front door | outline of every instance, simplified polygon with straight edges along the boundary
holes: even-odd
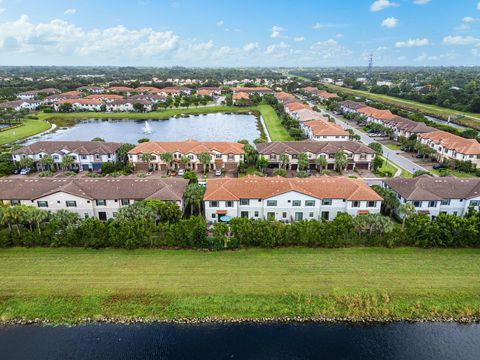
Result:
[[[98,215],[100,220],[102,221],[106,221],[107,219],[107,213],[105,212],[99,212]]]
[[[301,212],[296,212],[295,215],[295,221],[302,221],[303,219],[303,213]]]

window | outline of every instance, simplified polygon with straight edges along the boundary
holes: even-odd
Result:
[[[367,206],[367,207],[372,208],[376,206],[376,201],[368,201]]]
[[[324,220],[329,220],[329,212],[325,212],[325,211],[321,213],[321,218]]]
[[[367,158],[366,154],[362,153],[360,156],[360,159],[363,160]]]
[[[99,206],[106,206],[106,200],[96,200],[96,205]]]
[[[188,158],[191,160],[193,160],[194,156],[192,155],[188,155]]]
[[[233,207],[234,205],[233,206],[233,201],[226,201],[225,204],[226,207]]]
[[[258,217],[259,216],[259,212],[257,211],[254,212],[254,217]]]
[[[313,218],[314,216],[314,212],[310,212],[309,215],[310,218]]]
[[[413,203],[414,207],[421,207],[422,205],[422,201],[414,201]]]
[[[113,212],[112,215],[114,218],[117,217],[118,213],[117,212]]]
[[[301,200],[293,200],[292,205],[292,206],[297,207],[301,206]]]
[[[242,211],[241,213],[241,217],[244,218],[248,218],[249,216],[249,212],[247,211]]]
[[[13,206],[16,205],[20,205],[20,200],[10,200],[10,204]]]
[[[240,201],[240,205],[244,205],[248,206],[249,204],[249,199],[241,199]]]
[[[437,206],[437,202],[435,201],[430,201],[428,206],[431,208],[435,208]]]
[[[100,155],[98,154],[96,154],[95,157],[96,160],[99,160],[100,159]]]
[[[76,201],[66,201],[66,207],[75,207],[77,206]]]
[[[477,207],[475,206],[480,206],[480,200],[473,200],[471,201],[470,202],[470,206]]]
[[[130,200],[128,199],[122,199],[121,202],[122,205],[125,206],[130,204]]]
[[[270,220],[274,220],[275,218],[275,213],[273,212],[268,212],[267,215],[267,219]]]
[[[217,159],[221,159],[222,158],[222,154],[216,154],[215,157]]]
[[[214,219],[216,218],[216,214],[214,212],[211,217]]]
[[[445,199],[441,201],[441,205],[449,206],[450,204],[450,199]]]
[[[46,201],[37,201],[37,205],[40,209],[41,206],[43,208],[48,207],[48,202]]]
[[[286,219],[287,217],[287,212],[283,212],[282,214],[282,218]]]
[[[332,199],[323,199],[322,201],[322,205],[327,206],[333,205],[332,204]]]
[[[313,200],[306,200],[305,202],[305,206],[307,207],[311,207],[315,206],[315,201]]]
[[[275,154],[271,154],[270,156],[270,160],[276,160],[276,156],[277,157]]]
[[[353,201],[352,203],[352,207],[355,208],[361,207],[360,206],[360,201]]]
[[[271,207],[273,206],[277,206],[277,200],[267,200],[267,206]]]
[[[219,206],[219,205],[218,201],[210,201],[210,207],[215,208]]]
[[[298,154],[293,154],[291,155],[292,159],[298,159]]]
[[[296,212],[295,215],[295,221],[302,221],[303,219],[303,213],[301,212]]]
[[[228,154],[228,159],[229,161],[233,161],[235,159],[235,155],[233,154]]]

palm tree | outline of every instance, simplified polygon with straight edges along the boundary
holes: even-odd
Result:
[[[149,153],[142,153],[141,156],[141,161],[146,162],[147,164],[148,171],[150,171],[150,166],[151,156],[153,156]]]
[[[402,226],[404,229],[406,219],[416,214],[416,210],[413,204],[411,203],[407,203],[399,206],[397,211],[400,217],[401,215],[402,217]]]
[[[47,170],[51,170],[54,163],[54,161],[51,155],[47,154],[40,159],[40,164],[42,165],[42,169],[43,171]]]
[[[327,165],[327,160],[325,156],[321,155],[320,156],[316,158],[315,162],[319,169],[319,171],[323,171],[324,169]]]
[[[53,214],[52,221],[54,221],[58,222],[61,226],[61,228],[66,228],[75,227],[80,221],[80,219],[79,214],[62,209],[57,211]]]
[[[210,163],[211,159],[211,155],[207,152],[203,152],[198,155],[198,160],[203,164],[204,170],[204,174],[207,172],[209,163]]]
[[[70,170],[74,162],[74,157],[69,155],[64,155],[61,162],[61,166],[64,171],[66,171]]]
[[[173,154],[170,152],[163,152],[165,153],[161,153],[159,156],[162,161],[166,163],[167,169],[170,169],[171,166],[171,162],[173,161]]]
[[[298,167],[300,171],[306,170],[308,168],[309,162],[308,155],[305,153],[303,152],[298,155]]]
[[[280,154],[279,159],[281,163],[282,167],[282,168],[286,169],[286,167],[289,163],[290,159],[288,154],[284,153],[282,154]]]
[[[180,162],[184,167],[189,163],[190,159],[186,156],[182,156],[182,159],[181,157]]]
[[[341,151],[337,151],[334,156],[335,160],[335,166],[337,170],[340,174],[344,171],[348,164],[348,160],[347,157],[345,153]]]
[[[199,213],[201,216],[202,212],[201,206],[202,202],[205,189],[204,188],[204,187],[196,183],[193,183],[188,185],[184,195],[186,203],[190,206],[191,212],[192,217],[193,215],[194,208],[196,205],[199,209]]]
[[[29,168],[33,167],[34,162],[33,161],[31,158],[27,157],[23,158],[19,161],[19,166],[22,168]]]
[[[16,206],[10,207],[5,210],[3,215],[7,223],[10,230],[11,232],[12,226],[15,226],[17,230],[18,235],[20,236],[20,224],[24,222],[25,206],[26,205],[18,205],[20,206]]]

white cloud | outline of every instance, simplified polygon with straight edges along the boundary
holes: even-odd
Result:
[[[248,43],[243,46],[243,50],[248,53],[253,51],[259,49],[259,43],[257,42],[251,42],[249,43]]]
[[[77,10],[73,8],[69,8],[71,9],[68,9],[64,11],[64,15],[72,15],[76,13],[77,11]]]
[[[476,48],[475,48],[471,50],[472,54],[473,55],[477,57],[480,57],[480,50]]]
[[[305,37],[301,36],[297,36],[299,37],[295,37],[292,39],[296,42],[301,42],[305,41]]]
[[[429,45],[429,40],[426,38],[420,38],[416,39],[409,39],[405,41],[399,41],[395,43],[395,47],[398,48],[404,48],[421,47]]]
[[[480,2],[478,2],[477,6],[477,10],[479,10],[480,12]]]
[[[0,48],[4,52],[47,54],[85,56],[103,56],[107,58],[141,58],[145,56],[158,56],[169,52],[177,47],[179,37],[170,31],[159,32],[149,28],[144,28],[137,30],[128,29],[121,25],[114,27],[102,29],[96,29],[87,31],[75,25],[56,18],[48,23],[33,24],[27,15],[23,15],[18,19],[12,22],[7,22],[0,24]]]
[[[381,26],[384,27],[391,28],[395,28],[398,24],[398,19],[397,19],[394,17],[389,17],[385,19],[382,22]]]
[[[472,36],[454,36],[450,35],[443,38],[443,44],[448,45],[457,45],[466,46],[470,45],[479,46],[480,44],[480,38],[476,38]]]
[[[224,25],[224,21],[223,20],[219,20],[216,24],[218,27],[222,27]]]
[[[380,11],[387,8],[392,7],[398,7],[399,5],[400,4],[387,0],[375,0],[370,6],[370,11],[375,12]]]
[[[462,20],[463,23],[471,24],[472,23],[478,22],[480,20],[477,18],[473,18],[475,17],[466,16],[468,17],[464,17]]]
[[[430,2],[432,0],[414,0],[414,4],[419,5],[424,5]]]
[[[329,40],[321,41],[317,42],[310,46],[310,50],[312,51],[314,55],[323,59],[327,59],[342,58],[350,56],[352,53],[351,51],[338,43],[337,40],[331,39],[327,39]]]
[[[273,44],[267,47],[265,54],[269,55],[274,53],[279,50],[283,50],[289,48],[289,45],[284,42],[280,42],[279,44]]]
[[[271,33],[270,37],[276,39],[281,37],[281,33],[285,31],[285,29],[281,27],[277,26],[273,26],[271,29]]]

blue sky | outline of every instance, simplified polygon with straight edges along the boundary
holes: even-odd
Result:
[[[88,65],[181,66],[329,66],[366,65],[369,53],[373,53],[376,65],[480,65],[480,4],[479,0],[275,0],[244,0],[240,1],[218,0],[28,0],[0,0],[0,65]]]

